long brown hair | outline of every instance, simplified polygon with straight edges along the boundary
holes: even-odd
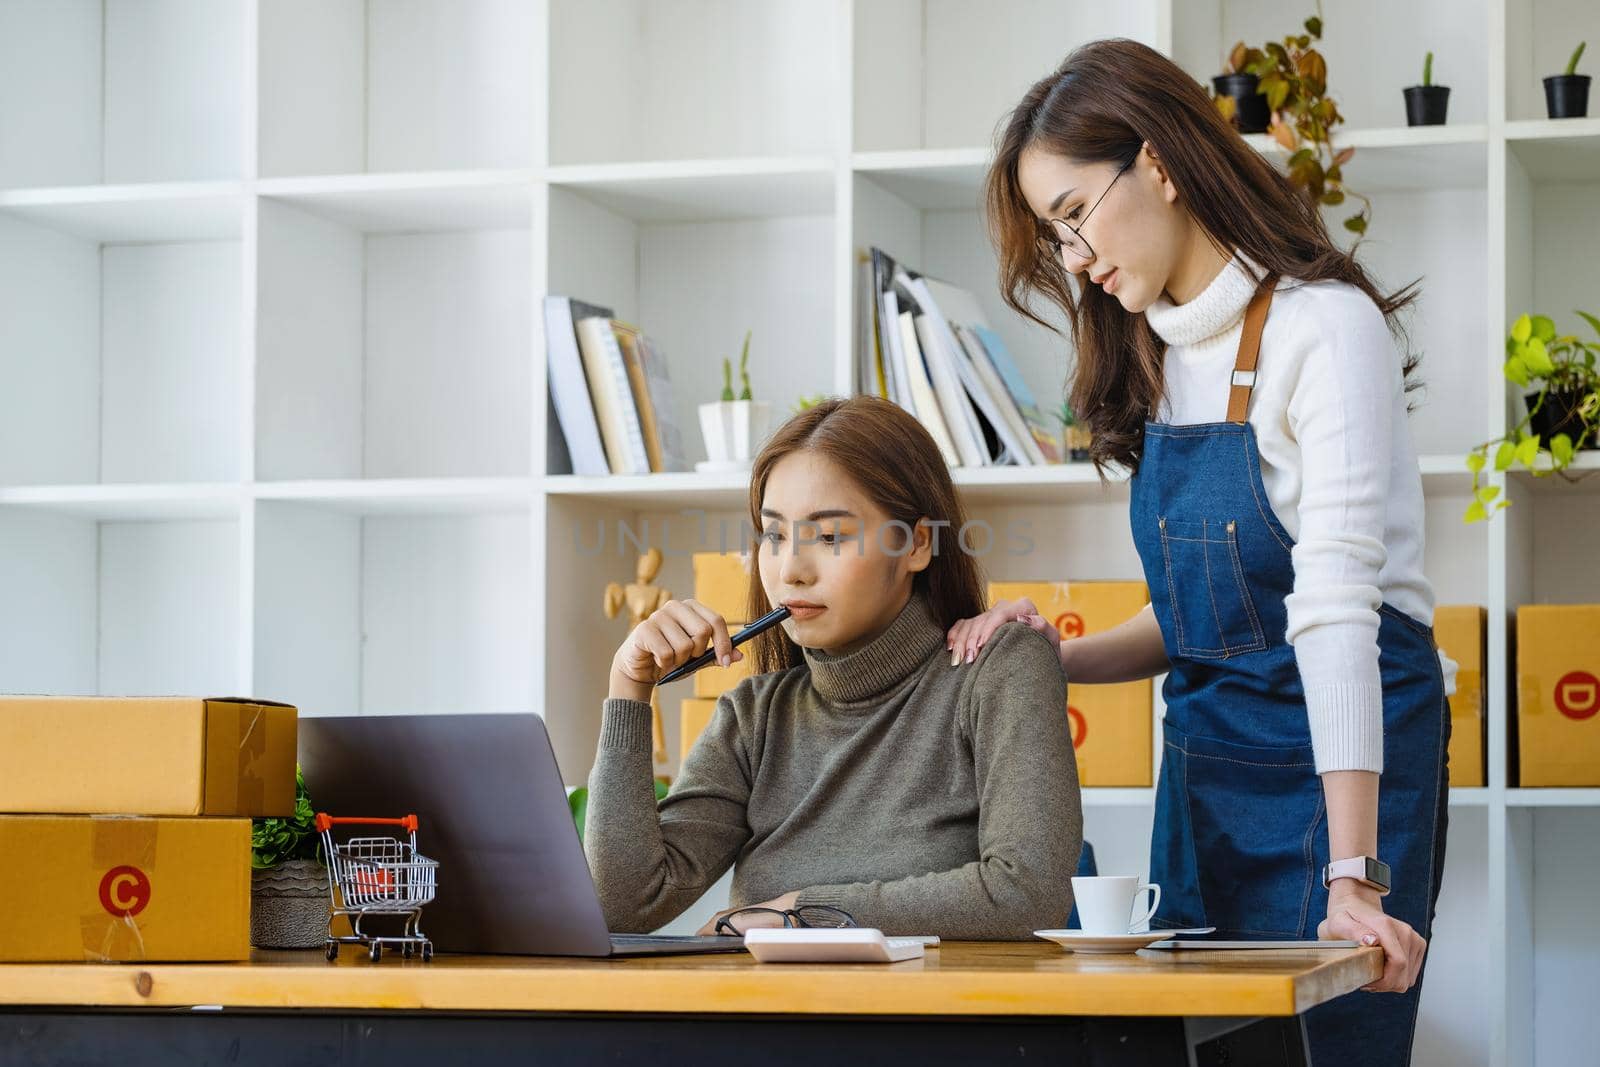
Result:
[[[792,417],[771,436],[754,461],[749,490],[749,514],[754,530],[765,526],[760,515],[766,484],[776,464],[790,454],[805,450],[824,456],[845,472],[888,518],[914,528],[919,519],[948,520],[928,568],[914,575],[913,590],[927,595],[936,617],[945,628],[987,610],[983,581],[976,557],[959,546],[957,535],[965,523],[965,513],[937,444],[921,423],[897,405],[873,395],[826,399]],[[753,639],[753,672],[757,674],[786,669],[804,662],[800,648],[777,626]],[[752,557],[746,616],[755,620],[771,610],[759,576],[757,561]]]
[[[1094,436],[1089,454],[1103,475],[1112,462],[1136,470],[1142,451],[1144,422],[1158,411],[1163,392],[1162,360],[1166,346],[1141,314],[1131,314],[1097,286],[1085,284],[1075,297],[1064,264],[1040,241],[1038,222],[1021,193],[1017,172],[1019,156],[1031,146],[1083,163],[1129,163],[1147,141],[1178,190],[1180,201],[1224,256],[1239,250],[1270,273],[1301,282],[1336,279],[1361,289],[1388,319],[1392,333],[1405,339],[1395,314],[1417,297],[1416,282],[1386,295],[1354,258],[1332,242],[1317,206],[1239,136],[1217,110],[1202,86],[1172,61],[1147,45],[1125,39],[1107,39],[1080,46],[1051,74],[1034,84],[1002,124],[985,190],[988,226],[998,254],[1001,293],[1007,304],[1026,317],[1055,331],[1029,304],[1038,294],[1067,313],[1078,362],[1068,401]],[[1408,377],[1417,361],[1408,353],[1403,368]]]

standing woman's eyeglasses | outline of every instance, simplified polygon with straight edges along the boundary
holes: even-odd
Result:
[[[1072,254],[1075,258],[1086,261],[1094,259],[1095,253],[1081,232],[1095,209],[1110,191],[1119,177],[1129,169],[1138,158],[1136,154],[1118,169],[1112,180],[1076,226],[1064,218],[1052,218],[1044,221],[1040,227],[1040,238],[1051,255],[1060,255],[1063,250]]]

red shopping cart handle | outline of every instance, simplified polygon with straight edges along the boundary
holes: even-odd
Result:
[[[331,826],[338,824],[398,825],[414,833],[418,828],[418,818],[416,814],[409,814],[401,818],[334,817],[324,812],[318,812],[315,816],[314,824],[319,833],[327,831]]]

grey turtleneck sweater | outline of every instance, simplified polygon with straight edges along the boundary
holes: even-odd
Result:
[[[747,679],[722,697],[666,799],[654,799],[650,705],[630,700],[607,700],[592,776],[584,845],[608,924],[616,932],[653,931],[686,910],[733,864],[731,907],[745,906],[799,891],[799,904],[829,904],[888,934],[933,934],[952,939],[1027,939],[1033,929],[1065,927],[1072,904],[1070,883],[1083,841],[1080,796],[1058,653],[1048,640],[1019,622],[999,628],[972,664],[950,667],[943,627],[921,594],[913,596],[888,629],[854,653],[837,656],[806,648],[804,665]]]

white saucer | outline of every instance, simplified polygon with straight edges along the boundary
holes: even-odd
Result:
[[[1080,930],[1034,930],[1034,936],[1055,942],[1067,951],[1083,954],[1127,954],[1135,952],[1157,942],[1170,939],[1172,935],[1171,931],[1163,930],[1117,935],[1101,935],[1087,934]]]

